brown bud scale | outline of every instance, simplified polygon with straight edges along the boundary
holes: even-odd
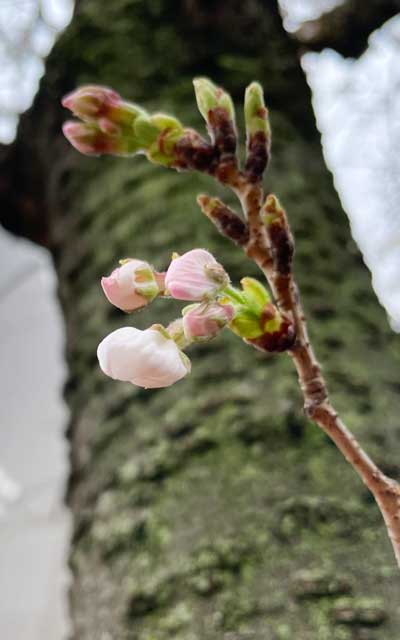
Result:
[[[271,333],[264,333],[261,337],[250,339],[246,339],[245,342],[251,345],[260,351],[273,353],[274,352],[283,352],[289,350],[293,347],[296,337],[295,327],[288,317],[283,316],[281,326],[279,330]]]
[[[266,168],[270,157],[269,142],[265,133],[260,131],[250,136],[248,143],[248,155],[245,167],[245,171],[246,175],[251,182],[256,182],[261,179]]]
[[[234,214],[226,207],[215,208],[210,216],[221,233],[229,238],[238,245],[242,246],[246,245],[249,239],[249,231],[247,226],[238,216]]]
[[[211,134],[215,140],[215,146],[217,147],[221,154],[234,155],[236,151],[237,137],[233,122],[230,118],[226,109],[222,107],[217,107],[208,111],[208,126]]]
[[[175,159],[173,166],[178,169],[187,170],[197,170],[202,172],[213,173],[218,163],[219,155],[216,149],[209,144],[198,134],[194,131],[190,130],[176,143],[174,151]]]
[[[273,251],[273,255],[276,269],[280,274],[286,275],[291,272],[292,262],[294,251],[294,243],[289,229],[282,225],[281,221],[279,220],[268,225],[268,231]]]

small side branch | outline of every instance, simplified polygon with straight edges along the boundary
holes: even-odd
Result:
[[[221,234],[228,238],[239,246],[246,246],[249,240],[249,232],[247,224],[234,212],[218,198],[212,198],[206,195],[199,195],[197,201],[202,211],[213,223]]]

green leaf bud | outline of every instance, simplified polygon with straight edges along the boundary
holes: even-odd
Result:
[[[234,121],[235,115],[233,102],[229,94],[221,88],[217,86],[207,78],[198,78],[193,81],[198,108],[201,114],[208,124],[210,120],[210,112],[218,107],[225,109],[230,120]]]
[[[270,136],[270,127],[268,115],[268,111],[265,105],[262,86],[258,83],[253,81],[246,89],[245,96],[244,110],[246,129],[248,137],[260,132],[264,133],[268,139]]]

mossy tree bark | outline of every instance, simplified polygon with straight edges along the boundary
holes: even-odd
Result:
[[[33,109],[23,118],[16,144],[1,153],[8,166],[1,189],[5,224],[48,245],[53,252],[67,327],[67,354],[71,374],[66,394],[72,413],[71,433],[73,471],[68,499],[76,519],[71,559],[73,569],[72,606],[76,639],[151,640],[212,640],[223,637],[266,639],[392,639],[400,623],[397,570],[379,511],[353,472],[322,433],[303,418],[296,375],[287,356],[264,357],[229,334],[215,342],[192,349],[193,375],[168,390],[148,392],[106,379],[97,368],[96,345],[109,330],[131,323],[143,327],[157,321],[166,322],[178,313],[176,303],[157,304],[132,319],[109,307],[100,290],[99,280],[122,256],[141,256],[164,268],[172,250],[182,252],[198,245],[211,249],[235,278],[258,273],[201,215],[196,204],[197,192],[217,193],[213,180],[194,174],[179,174],[148,165],[144,159],[82,158],[61,138],[61,95],[86,82],[111,85],[125,97],[175,114],[188,124],[202,126],[194,106],[190,79],[196,75],[208,75],[231,91],[239,105],[245,85],[255,78],[264,84],[273,125],[273,158],[265,186],[279,195],[288,211],[296,240],[295,268],[309,319],[312,336],[337,409],[384,470],[396,477],[399,473],[395,452],[399,444],[399,346],[371,289],[370,277],[354,244],[322,156],[307,85],[300,67],[295,42],[284,32],[275,2],[260,1],[219,3],[190,1],[80,0],[74,21],[50,56],[45,77]]]

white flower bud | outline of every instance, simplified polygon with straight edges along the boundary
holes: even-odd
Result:
[[[150,328],[143,331],[132,327],[125,327],[117,330],[108,335],[98,346],[97,354],[102,371],[113,379],[130,382],[135,385],[146,388],[159,388],[169,386],[182,378],[189,373],[191,368],[190,361],[171,338],[166,337],[167,334],[157,329]]]

